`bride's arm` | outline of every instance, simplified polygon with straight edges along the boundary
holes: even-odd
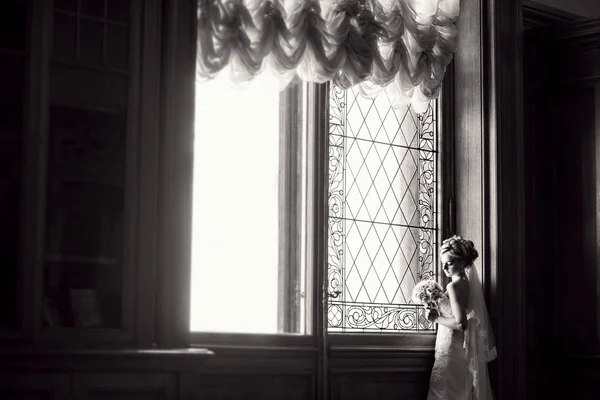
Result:
[[[466,309],[462,302],[456,289],[453,284],[449,284],[447,288],[453,314],[455,318],[443,317],[438,315],[433,318],[433,321],[454,330],[465,330],[467,327],[467,318]]]

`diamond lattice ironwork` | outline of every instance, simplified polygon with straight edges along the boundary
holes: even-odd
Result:
[[[330,90],[329,169],[329,220],[328,287],[330,298],[328,309],[328,331],[339,332],[390,331],[401,330],[414,332],[432,330],[432,326],[423,316],[423,310],[411,302],[411,293],[416,282],[426,277],[435,276],[435,251],[437,234],[436,193],[436,175],[437,105],[434,101],[424,114],[418,115],[409,106],[398,109],[392,108],[390,99],[385,91],[373,99],[364,98],[355,88],[344,90],[333,85]]]

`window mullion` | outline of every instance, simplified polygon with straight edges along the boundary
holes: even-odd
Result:
[[[329,114],[329,84],[319,84],[311,83],[306,85],[306,94],[303,99],[306,112],[306,125],[303,130],[306,136],[306,191],[306,214],[305,224],[307,275],[307,295],[310,300],[307,310],[310,314],[307,319],[312,325],[308,331],[314,334],[315,343],[319,356],[317,362],[317,387],[319,392],[316,398],[328,398],[328,389],[327,314],[328,232],[328,217],[329,205],[328,198],[329,164],[328,160],[329,148],[328,126]]]
[[[279,212],[280,217],[279,236],[279,258],[278,323],[279,332],[303,332],[303,314],[301,304],[303,295],[301,253],[301,209],[303,202],[301,195],[302,163],[303,152],[302,147],[302,111],[301,107],[302,85],[292,85],[281,93],[280,98],[281,107],[280,120],[280,164],[279,185],[280,189]]]

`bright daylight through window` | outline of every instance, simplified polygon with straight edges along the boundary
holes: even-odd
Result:
[[[277,333],[277,326],[279,190],[279,92],[257,84],[243,90],[237,90],[221,79],[197,84],[194,160],[191,307],[191,331]]]
[[[256,82],[244,90],[233,89],[226,81],[216,80],[197,85],[194,179],[191,308],[191,330],[199,332],[278,333],[307,333],[305,320],[310,283],[306,257],[302,258],[306,223],[311,214],[302,200],[312,181],[304,176],[307,147],[300,145],[303,130],[298,126],[312,123],[292,113],[289,97]],[[425,113],[419,116],[408,106],[393,109],[391,99],[385,90],[373,100],[363,97],[356,89],[343,90],[331,84],[329,95],[329,145],[328,220],[327,278],[328,282],[327,330],[333,333],[416,332],[431,331],[433,327],[410,298],[414,284],[423,278],[436,276],[438,222],[437,101],[433,101]],[[318,100],[304,98],[301,104]],[[288,232],[282,226],[292,226]]]

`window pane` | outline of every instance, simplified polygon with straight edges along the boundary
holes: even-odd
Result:
[[[50,137],[48,161],[47,208],[45,258],[45,291],[43,315],[44,328],[72,327],[83,328],[118,328],[123,326],[122,303],[122,290],[124,269],[123,248],[123,223],[125,202],[126,148],[126,113],[98,111],[66,106],[52,105],[50,109]]]
[[[288,142],[280,127],[280,110],[284,109],[280,102],[280,92],[258,82],[245,89],[234,89],[223,79],[196,85],[196,120],[194,165],[191,306],[191,330],[202,332],[267,333],[301,333],[305,327],[287,323],[283,319],[303,314],[304,301],[292,296],[281,296],[281,292],[297,286],[289,282],[297,275],[289,272],[293,269],[281,252],[291,247],[283,244],[291,238],[283,237],[281,227],[297,216],[281,204],[285,197],[290,195],[288,186],[283,180],[287,151],[283,144]]]
[[[328,332],[390,332],[399,331],[420,332],[434,329],[424,317],[422,309],[411,302],[413,286],[425,276],[435,276],[437,225],[436,201],[437,189],[437,139],[436,120],[437,106],[434,101],[424,115],[418,115],[408,106],[398,109],[392,108],[390,99],[385,91],[372,100],[361,96],[356,89],[345,90],[332,85],[330,90],[329,227],[328,287],[329,293]]]

